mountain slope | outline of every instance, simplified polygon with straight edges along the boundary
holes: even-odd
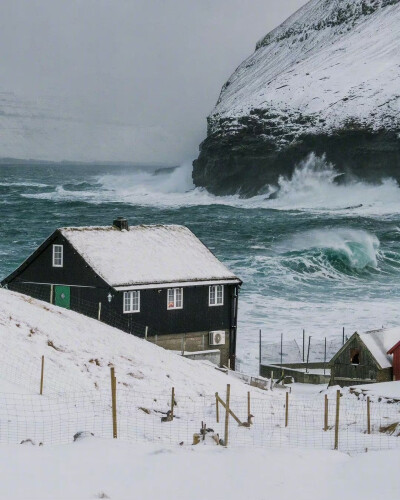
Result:
[[[208,119],[208,136],[200,148],[200,156],[194,164],[194,182],[218,193],[235,192],[238,188],[245,192],[257,192],[265,183],[275,182],[280,173],[290,174],[295,164],[312,151],[326,155],[341,170],[351,169],[355,173],[368,179],[388,175],[399,177],[400,157],[400,92],[398,88],[400,73],[400,0],[312,0],[259,42],[254,53],[240,65],[223,87],[217,104]]]

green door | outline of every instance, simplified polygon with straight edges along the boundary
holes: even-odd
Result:
[[[70,287],[66,286],[62,286],[56,285],[55,288],[55,305],[69,309],[70,309]]]

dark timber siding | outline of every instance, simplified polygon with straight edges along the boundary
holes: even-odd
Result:
[[[149,325],[157,332],[161,334],[173,334],[193,331],[220,330],[231,328],[231,296],[234,292],[234,286],[224,286],[224,306],[208,306],[208,300],[209,286],[197,286],[195,287],[183,287],[183,309],[167,309],[167,288],[140,290],[140,297],[141,309],[139,313],[133,313],[123,314],[127,317],[131,317],[133,322],[137,322],[143,325]],[[123,309],[123,292],[119,292],[114,299],[116,309],[122,313]]]
[[[330,364],[331,370],[331,385],[349,386],[359,383],[369,383],[385,381],[389,381],[392,379],[391,374],[391,369],[381,369],[370,352],[361,340],[358,334],[354,334],[339,352],[332,360]],[[360,349],[360,364],[351,364],[351,349]]]

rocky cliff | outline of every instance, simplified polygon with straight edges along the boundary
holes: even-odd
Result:
[[[282,24],[257,43],[255,52],[239,66],[222,88],[218,102],[209,117],[207,139],[201,144],[199,158],[194,161],[193,178],[196,185],[205,187],[216,194],[240,193],[250,195],[262,191],[265,185],[275,183],[280,174],[290,175],[295,165],[310,153],[325,154],[338,170],[351,173],[368,180],[390,175],[400,180],[400,0],[312,0]]]

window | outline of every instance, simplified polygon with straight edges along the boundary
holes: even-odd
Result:
[[[359,365],[360,363],[360,349],[358,348],[353,348],[351,349],[350,350],[350,360],[351,364],[355,365]]]
[[[53,262],[53,267],[63,267],[63,245],[55,245],[57,244],[53,245],[53,257],[52,264]]]
[[[173,288],[169,289],[168,288],[167,299],[167,309],[182,309],[183,307],[183,288]]]
[[[140,312],[140,291],[127,291],[129,292],[124,292],[123,301],[123,312],[126,313],[133,313]]]
[[[223,285],[211,285],[209,288],[209,306],[218,306],[223,305],[224,301],[223,300]]]

